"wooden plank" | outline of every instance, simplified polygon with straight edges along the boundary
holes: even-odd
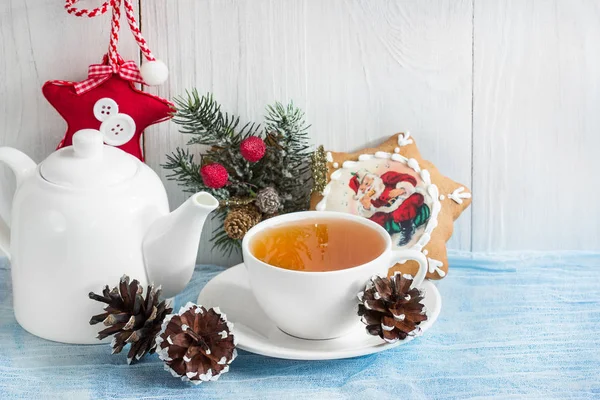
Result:
[[[600,146],[600,48],[597,43],[600,32],[600,3],[593,0],[563,1],[502,0],[479,0],[475,2],[474,55],[474,156],[473,251],[492,251],[533,249],[542,250],[600,250],[600,208],[596,204],[599,192],[597,186],[600,163],[597,150]]]
[[[293,100],[306,111],[314,142],[339,151],[350,151],[373,144],[398,131],[409,130],[419,142],[423,155],[436,162],[441,171],[469,186],[471,182],[471,80],[472,14],[471,1],[434,0],[422,1],[322,1],[316,0],[290,1],[180,0],[176,2],[146,1],[142,6],[143,31],[153,50],[170,65],[171,77],[168,84],[151,90],[163,96],[179,95],[193,87],[212,92],[225,108],[240,115],[244,121],[262,119],[264,106],[276,100],[285,102]],[[165,155],[185,143],[174,124],[163,124],[149,130],[146,139],[147,162],[158,172]],[[466,211],[458,224],[450,247],[470,249],[470,212]],[[200,252],[200,260],[231,265],[239,260],[224,258],[211,251],[207,239],[211,227],[207,226]],[[168,186],[172,207],[185,200],[179,188],[169,182]]]
[[[66,129],[64,121],[42,96],[41,88],[45,81],[53,79],[80,80],[86,77],[88,64],[100,62],[107,50],[110,31],[110,14],[91,19],[87,18],[77,18],[66,13],[63,7],[63,2],[54,0],[9,0],[0,2],[0,98],[5,99],[0,102],[0,146],[10,146],[20,149],[32,157],[36,162],[40,162],[56,148]],[[15,179],[9,169],[0,164],[0,215],[8,218]],[[126,31],[122,35],[120,51],[125,58],[139,60],[137,47],[130,33]]]

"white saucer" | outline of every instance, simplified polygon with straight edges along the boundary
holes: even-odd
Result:
[[[294,337],[284,333],[267,317],[257,303],[250,289],[246,269],[242,263],[226,270],[215,277],[204,287],[198,298],[198,304],[208,307],[218,307],[227,315],[227,319],[234,323],[234,332],[237,339],[239,348],[254,353],[271,357],[302,360],[323,360],[355,357],[374,353],[389,349],[408,342],[413,339],[412,337],[393,343],[386,343],[378,337],[367,334],[364,326],[357,315],[356,329],[344,337],[327,340],[307,340]],[[421,287],[425,294],[424,303],[426,307],[428,319],[420,325],[423,332],[429,329],[438,317],[441,307],[441,296],[436,287],[429,281],[425,281]]]

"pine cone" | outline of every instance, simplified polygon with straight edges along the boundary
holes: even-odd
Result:
[[[409,275],[402,275],[398,273],[390,278],[373,277],[363,292],[359,293],[358,297],[360,301],[358,314],[366,325],[367,332],[372,335],[378,336],[390,343],[404,339],[408,336],[420,334],[420,323],[427,320],[424,305],[420,303],[423,299],[423,293],[417,288],[410,289],[413,278]]]
[[[256,205],[261,212],[265,214],[272,214],[276,213],[279,209],[281,205],[281,201],[280,197],[275,188],[271,187],[267,187],[260,190],[257,194],[256,201],[255,200]]]
[[[250,209],[246,207],[237,207],[230,210],[223,223],[224,229],[228,236],[233,239],[243,239],[247,231],[250,229],[260,221],[260,214],[253,209]]]
[[[179,377],[183,380],[198,384],[204,381],[217,380],[222,373],[228,372],[230,363],[237,357],[235,336],[232,331],[233,324],[227,321],[226,316],[217,308],[206,309],[190,302],[180,309],[179,313],[167,316],[162,325],[162,329],[156,340],[158,347],[157,355],[165,362],[165,369],[170,371],[173,376]]]
[[[246,213],[251,217],[253,222],[252,225],[253,226],[257,224],[261,221],[263,217],[259,209],[253,204],[247,204],[242,206],[232,207],[231,211],[232,210],[242,210]]]
[[[130,281],[129,277],[124,275],[120,281],[119,288],[115,287],[110,291],[108,284],[103,290],[102,295],[90,292],[89,297],[94,300],[108,304],[104,309],[107,312],[91,317],[89,324],[94,325],[102,322],[108,327],[98,333],[97,338],[102,339],[115,334],[112,342],[113,354],[120,353],[127,343],[132,343],[127,358],[128,365],[134,360],[138,360],[148,353],[153,354],[156,348],[155,338],[161,328],[162,323],[166,315],[173,311],[167,306],[165,301],[159,302],[161,291],[160,287],[156,289],[151,284],[148,288],[146,298],[143,298],[143,289],[137,280]]]

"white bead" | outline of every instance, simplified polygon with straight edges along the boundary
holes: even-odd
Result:
[[[154,86],[159,85],[163,83],[167,80],[169,72],[168,73],[168,68],[165,63],[159,60],[153,61],[148,61],[142,64],[140,71],[140,73],[144,81],[147,85]]]

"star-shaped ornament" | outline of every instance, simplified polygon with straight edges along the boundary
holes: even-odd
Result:
[[[447,275],[448,267],[446,244],[453,232],[453,223],[470,204],[472,195],[466,187],[441,174],[432,163],[422,158],[415,142],[409,133],[398,133],[376,148],[367,148],[354,153],[327,152],[321,148],[313,156],[313,176],[315,180],[315,187],[311,202],[311,209],[346,212],[363,216],[381,225],[391,236],[394,249],[411,249],[420,251],[426,256],[428,263],[427,279],[441,279]],[[413,260],[390,268],[390,275],[397,271],[415,276],[419,265]]]
[[[133,83],[142,81],[138,68],[133,61],[123,62],[117,68],[106,65],[106,56],[104,64],[90,66],[88,79],[81,82],[49,81],[45,83],[42,90],[45,97],[67,123],[67,132],[57,148],[71,146],[74,133],[82,129],[97,129],[103,133],[105,144],[117,147],[144,161],[141,140],[142,133],[149,126],[171,118],[174,106],[169,101],[137,89]]]

